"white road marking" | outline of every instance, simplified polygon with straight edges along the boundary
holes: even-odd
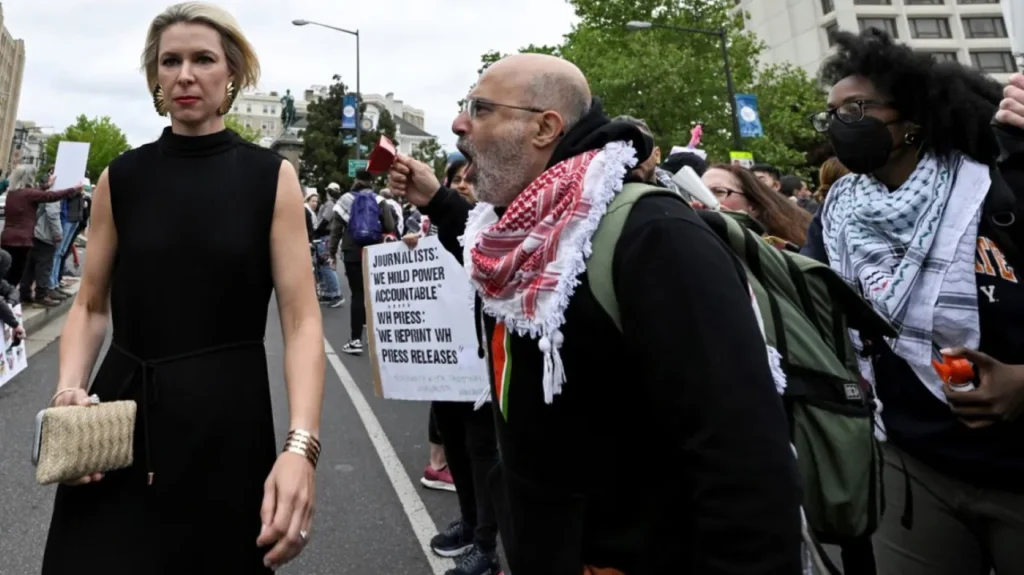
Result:
[[[436,556],[430,549],[429,541],[437,532],[437,527],[427,511],[423,502],[365,397],[329,342],[325,338],[324,342],[327,359],[341,381],[353,404],[365,428],[407,516],[434,575],[442,575],[455,566],[452,560]]]

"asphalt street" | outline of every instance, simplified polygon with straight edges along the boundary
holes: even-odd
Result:
[[[457,516],[457,502],[454,493],[429,491],[418,484],[428,457],[427,431],[428,405],[423,403],[388,401],[373,396],[367,350],[363,356],[332,356],[326,370],[326,388],[321,435],[324,448],[317,472],[317,513],[309,546],[299,558],[277,572],[285,574],[304,575],[428,575],[443,572],[451,563],[427,556],[422,545],[434,531]],[[34,417],[53,393],[58,361],[58,345],[54,342],[31,357],[26,371],[0,389],[0,575],[27,575],[39,573],[55,488],[36,486],[30,456]],[[266,342],[278,440],[283,440],[287,430],[287,399],[283,373],[283,346],[276,306],[271,305]],[[348,304],[338,309],[323,308],[325,335],[330,347],[337,351],[349,339]],[[361,415],[356,405],[368,406]],[[350,377],[348,389],[342,379]]]

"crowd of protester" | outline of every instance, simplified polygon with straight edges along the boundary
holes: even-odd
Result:
[[[1024,176],[1024,75],[1004,86],[956,62],[938,62],[871,28],[859,34],[839,32],[819,75],[830,92],[810,121],[835,149],[816,174],[787,174],[768,164],[743,167],[684,146],[664,155],[643,118],[608,115],[581,70],[566,60],[538,53],[503,57],[483,72],[452,126],[459,143],[444,172],[400,154],[385,179],[361,170],[347,192],[335,183],[305,196],[305,243],[301,237],[296,174],[288,163],[241,142],[224,128],[219,107],[170,109],[174,120],[159,145],[208,170],[192,185],[218,186],[231,164],[198,157],[203,137],[258,165],[239,189],[258,191],[260,209],[246,215],[278,230],[233,273],[256,273],[266,294],[278,289],[289,357],[289,394],[298,398],[292,427],[318,429],[317,377],[297,371],[324,367],[310,272],[322,305],[343,306],[340,271],[348,283],[350,332],[341,352],[362,355],[366,317],[362,255],[365,247],[398,240],[412,248],[431,235],[462,264],[473,287],[477,346],[492,375],[488,394],[475,403],[434,401],[429,408],[429,457],[421,485],[456,493],[459,514],[429,541],[431,552],[457,560],[449,575],[498,575],[563,575],[826,575],[840,562],[848,575],[950,575],[1024,572],[1024,289],[1020,285]],[[221,562],[258,560],[251,544],[258,528],[262,565],[276,568],[302,551],[312,524],[312,500],[285,496],[312,492],[316,459],[297,447],[277,460],[245,451],[249,433],[231,428],[234,462],[263,472],[242,490],[224,489],[221,462],[212,456],[188,468],[190,481],[140,495],[151,449],[130,471],[76,481],[105,483],[96,500],[80,487],[60,487],[43,573],[79,573],[80,561],[122,574],[159,559],[181,561],[201,523],[155,522],[150,503],[171,501],[213,506],[228,543],[217,548]],[[11,177],[0,263],[25,300],[49,306],[64,294],[52,278],[68,236],[89,219],[69,205],[83,189],[48,191],[20,166]],[[209,56],[219,95],[234,73],[252,83],[255,57],[230,14],[182,4],[153,24],[151,46],[166,35]],[[105,288],[119,234],[144,234],[144,224],[114,226],[105,172],[100,251],[87,298],[69,323],[78,335],[60,361],[91,373],[78,347],[105,306]],[[102,534],[94,526],[169,534],[143,551],[106,546],[95,558],[86,551]],[[975,373],[970,391],[954,389],[935,367],[948,357],[968,358]],[[117,160],[111,180],[142,163],[168,161],[136,150]],[[832,473],[855,467],[865,452],[868,472],[854,483],[824,485]],[[265,305],[261,297],[230,308],[235,325]],[[158,66],[153,52],[151,75],[182,86],[179,68]],[[115,346],[113,359],[136,360],[143,379],[152,365]],[[273,436],[271,420],[251,414],[260,437]],[[186,402],[162,397],[159,409],[188,411]],[[243,346],[264,328],[261,316],[245,334]],[[204,122],[220,131],[196,136],[188,130]],[[263,476],[268,499],[262,514],[256,526]],[[252,357],[231,363],[233,371],[256,365]],[[309,244],[310,267],[293,260]],[[60,400],[85,404],[84,389]],[[234,278],[226,272],[215,285],[233,288]],[[250,411],[267,414],[268,401],[258,400]],[[699,183],[676,177],[692,169]],[[232,63],[224,51],[250,59]],[[257,175],[273,173],[273,187]],[[828,443],[844,436],[857,444]]]

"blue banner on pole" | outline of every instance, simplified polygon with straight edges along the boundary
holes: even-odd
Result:
[[[757,96],[750,94],[736,94],[736,106],[741,137],[759,138],[764,136],[763,128],[759,114]]]
[[[342,115],[342,123],[341,128],[344,130],[349,129],[353,130],[356,129],[357,99],[355,95],[348,95],[343,98]]]

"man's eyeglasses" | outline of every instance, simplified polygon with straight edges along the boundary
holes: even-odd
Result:
[[[815,130],[822,133],[827,132],[833,118],[837,119],[844,124],[849,124],[861,121],[865,117],[865,108],[876,107],[890,107],[892,103],[878,100],[863,99],[847,102],[833,109],[820,112],[814,114],[809,117],[811,123]]]
[[[544,113],[545,110],[533,107],[526,107],[499,103],[477,98],[467,98],[463,104],[462,111],[466,113],[472,118],[476,118],[480,111],[489,112],[494,111],[495,108],[500,107],[536,113]]]

